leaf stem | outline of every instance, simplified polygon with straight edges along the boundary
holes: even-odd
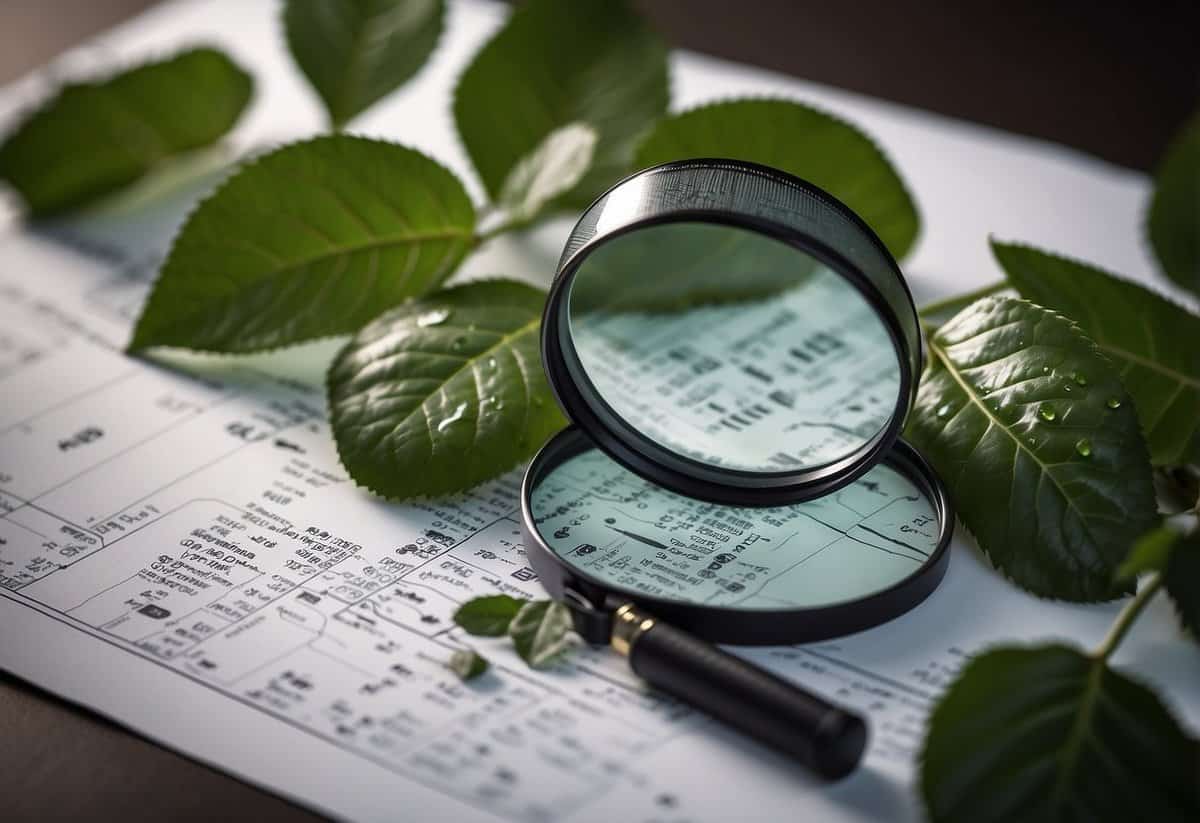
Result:
[[[1008,280],[1001,280],[991,284],[962,294],[953,296],[929,303],[919,309],[919,315],[928,316],[956,311],[979,299],[1009,288]]]
[[[477,247],[500,235],[524,228],[530,225],[534,222],[527,219],[509,219],[501,222],[486,230],[476,234],[473,241],[473,246]]]
[[[1163,585],[1162,574],[1156,574],[1147,580],[1138,592],[1133,600],[1124,607],[1116,619],[1107,636],[1100,646],[1092,654],[1093,659],[1105,661],[1112,655],[1146,605]]]

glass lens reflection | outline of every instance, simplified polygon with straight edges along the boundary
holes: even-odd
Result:
[[[854,600],[884,590],[918,570],[936,549],[939,526],[934,505],[909,478],[882,463],[853,483],[821,499],[775,508],[739,508],[707,503],[671,493],[637,477],[595,448],[571,457],[549,472],[531,494],[531,510],[538,530],[552,551],[573,567],[607,585],[639,594],[702,605],[749,610],[816,607]]]
[[[779,472],[822,466],[852,453],[885,429],[896,408],[900,385],[898,357],[888,331],[872,306],[853,285],[805,253],[782,242],[748,230],[708,223],[669,223],[633,231],[602,244],[583,261],[573,280],[568,304],[571,337],[585,374],[609,407],[635,429],[671,451],[714,466],[756,472]]]

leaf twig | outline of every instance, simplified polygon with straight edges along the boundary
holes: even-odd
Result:
[[[1161,574],[1155,574],[1146,581],[1132,601],[1123,608],[1114,622],[1107,636],[1101,644],[1092,654],[1093,658],[1100,661],[1107,661],[1119,645],[1146,605],[1154,596],[1163,585],[1163,579]]]

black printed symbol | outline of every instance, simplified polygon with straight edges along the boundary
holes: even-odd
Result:
[[[160,620],[170,616],[171,612],[169,610],[153,604],[148,604],[138,609],[139,613],[156,620]]]
[[[598,549],[594,545],[585,543],[577,546],[574,552],[580,555],[586,555],[594,552]]]
[[[554,532],[554,536],[559,539],[564,539],[568,537],[570,533],[569,527],[562,527]]]

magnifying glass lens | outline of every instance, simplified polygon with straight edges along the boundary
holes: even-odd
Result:
[[[576,267],[567,298],[569,337],[579,367],[612,422],[669,454],[712,467],[750,473],[792,472],[828,465],[856,453],[883,434],[903,403],[897,344],[877,309],[854,283],[802,249],[760,232],[722,223],[676,221],[645,226],[615,236],[598,245]]]
[[[638,477],[593,447],[568,458],[544,474],[531,493],[531,511],[542,541],[556,557],[583,577],[635,599],[667,600],[713,609],[750,612],[815,609],[857,602],[886,590],[922,571],[937,551],[943,532],[936,505],[913,479],[890,465],[880,463],[850,485],[822,498],[775,508],[739,508],[703,502],[666,491]]]

